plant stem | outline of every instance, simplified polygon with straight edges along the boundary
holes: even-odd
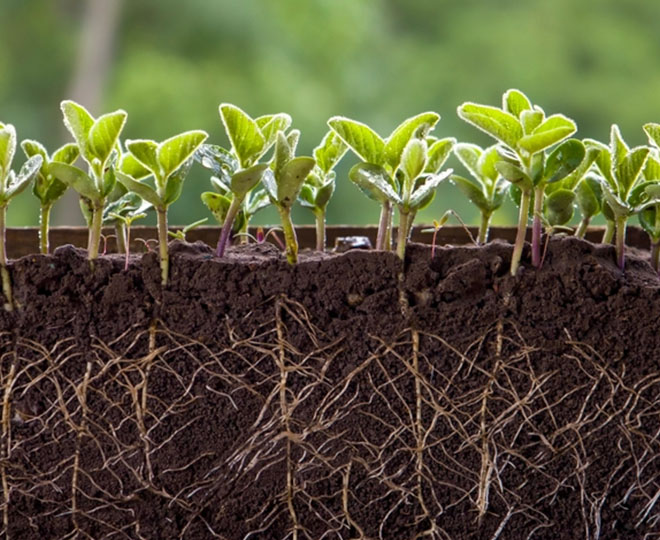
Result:
[[[523,189],[522,191],[520,208],[519,213],[519,220],[517,233],[512,256],[510,273],[515,276],[519,265],[525,240],[530,201],[531,197],[531,190]]]
[[[408,236],[409,226],[409,213],[403,211],[399,208],[399,222],[397,240],[397,254],[400,259],[404,261],[405,255],[405,250]]]
[[[89,232],[88,253],[88,260],[95,260],[98,256],[102,228],[103,212],[103,204],[98,205],[94,205],[92,213],[92,221]]]
[[[651,252],[651,260],[652,266],[656,272],[658,272],[660,260],[660,240],[656,241],[657,242],[652,242],[651,247],[652,247]]]
[[[4,309],[7,311],[13,311],[13,303],[11,283],[11,278],[7,266],[6,243],[6,204],[0,205],[0,269],[2,284],[2,289],[5,299]]]
[[[40,209],[40,227],[39,231],[40,251],[43,254],[49,254],[49,220],[51,208],[50,204],[42,205]]]
[[[535,188],[534,195],[534,204],[532,238],[532,265],[537,268],[541,266],[541,245],[542,225],[541,220],[543,208],[543,202],[545,185],[541,184]]]
[[[126,234],[126,229],[125,224],[118,220],[115,223],[115,232],[116,236],[117,252],[121,254],[127,253]]]
[[[578,238],[584,238],[589,224],[590,222],[590,217],[584,217],[581,221],[574,235]]]
[[[391,204],[389,201],[385,201],[382,205],[375,249],[378,250],[382,250],[389,249],[384,246],[389,243],[390,239],[391,213]]]
[[[157,207],[158,223],[159,249],[160,254],[161,280],[163,286],[167,285],[169,270],[168,236],[167,209],[166,207]]]
[[[320,252],[324,252],[326,244],[325,217],[325,211],[318,209],[314,211],[315,216],[316,232],[316,250]]]
[[[226,215],[216,249],[216,257],[223,257],[229,238],[232,228],[234,220],[240,208],[242,201],[235,196],[234,195]]]
[[[125,228],[126,234],[126,241],[125,262],[125,271],[127,271],[129,266],[130,244],[130,226],[128,223]]]
[[[616,221],[616,246],[617,262],[620,269],[623,270],[625,263],[625,241],[626,233],[627,217],[618,217]]]
[[[489,228],[492,214],[492,212],[486,212],[482,213],[480,226],[478,234],[477,243],[480,245],[486,244],[488,239]]]
[[[603,244],[607,244],[611,243],[614,236],[615,224],[615,222],[613,221],[608,220],[606,226],[603,237],[601,243]]]
[[[239,232],[240,236],[240,244],[244,245],[248,244],[249,238],[248,233],[247,235],[249,228],[249,224],[247,219],[245,219],[241,228]]]
[[[298,243],[294,227],[291,218],[291,209],[288,207],[278,206],[278,209],[282,223],[285,240],[287,260],[290,264],[297,264],[298,248]]]

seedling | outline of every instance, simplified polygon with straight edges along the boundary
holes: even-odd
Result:
[[[183,241],[185,242],[187,233],[193,230],[201,225],[207,221],[207,217],[197,221],[190,224],[175,232],[171,231],[168,232],[169,237],[174,238],[172,239]]]
[[[336,175],[333,169],[349,148],[333,131],[329,131],[324,137],[319,146],[314,149],[314,157],[317,163],[301,188],[299,198],[301,205],[311,209],[315,216],[316,228],[316,251],[324,251],[326,246],[325,224],[326,218],[326,209],[335,188],[335,179]]]
[[[142,199],[136,193],[128,192],[117,200],[106,207],[106,216],[104,221],[113,220],[119,227],[121,235],[117,235],[117,240],[118,246],[123,240],[124,248],[118,252],[125,254],[125,270],[128,270],[130,251],[130,243],[131,239],[130,232],[133,222],[147,217],[146,212],[153,207],[150,203]]]
[[[10,275],[7,266],[6,243],[6,213],[9,202],[26,188],[39,172],[44,158],[40,155],[30,156],[17,175],[12,169],[12,164],[16,148],[16,135],[15,128],[9,124],[5,125],[0,123],[0,270],[2,285],[2,289],[5,299],[4,309],[11,312],[13,308],[13,300]]]
[[[249,220],[254,213],[264,206],[266,198],[259,194],[254,198],[248,196],[259,183],[268,167],[268,163],[259,163],[260,158],[274,145],[278,132],[287,130],[291,123],[291,117],[283,113],[263,116],[253,119],[238,107],[226,103],[219,106],[220,117],[231,144],[231,151],[212,145],[204,145],[196,155],[196,159],[205,167],[214,171],[215,177],[211,181],[220,193],[208,192],[202,194],[202,201],[223,225],[215,254],[222,257],[229,242],[235,219],[242,209],[243,215],[238,232],[247,230]]]
[[[582,217],[574,235],[579,238],[584,238],[588,227],[592,219],[600,213],[603,209],[603,197],[601,183],[597,175],[590,173],[589,172],[577,186],[575,193],[578,207]]]
[[[87,172],[70,164],[57,162],[51,162],[48,167],[48,173],[79,193],[81,197],[81,205],[88,207],[91,212],[88,242],[88,258],[93,261],[98,255],[104,208],[108,197],[115,187],[116,182],[115,165],[119,154],[117,147],[119,136],[126,122],[127,112],[119,110],[94,119],[84,107],[72,101],[62,101],[61,106],[65,125],[75,140],[80,154],[88,165]]]
[[[21,146],[27,158],[38,155],[42,157],[42,164],[34,179],[32,187],[33,194],[40,200],[40,220],[39,237],[40,253],[45,254],[49,253],[49,228],[50,214],[53,204],[66,192],[67,186],[48,171],[51,163],[58,162],[72,165],[79,156],[79,149],[75,144],[71,143],[66,144],[50,155],[42,144],[34,140],[22,140]]]
[[[454,153],[471,175],[472,180],[455,174],[451,175],[451,182],[458,187],[481,212],[481,219],[477,241],[480,245],[487,242],[490,223],[493,213],[503,205],[506,182],[501,176],[495,167],[495,163],[500,160],[496,144],[484,150],[476,145],[468,143],[459,143],[454,146]]]
[[[154,178],[155,188],[121,171],[117,171],[117,180],[130,192],[136,193],[144,200],[152,204],[156,210],[158,218],[158,231],[162,286],[167,285],[169,270],[169,265],[167,211],[168,207],[178,199],[182,191],[184,181],[192,165],[192,156],[208,136],[206,132],[197,130],[182,133],[174,136],[160,143],[150,140],[138,140],[126,141],[126,147],[135,160],[152,174]]]
[[[541,108],[531,104],[530,100],[520,91],[512,89],[504,93],[502,108],[488,106],[467,102],[457,108],[459,117],[490,135],[503,145],[500,150],[501,160],[494,165],[501,175],[520,191],[520,209],[518,229],[512,257],[511,272],[513,276],[517,272],[524,243],[530,205],[534,197],[532,241],[532,264],[538,268],[541,263],[541,242],[543,205],[546,186],[564,178],[574,171],[585,157],[585,149],[580,141],[572,139],[558,146],[546,157],[545,150],[563,141],[577,130],[575,123],[564,115],[558,114],[547,117]]]
[[[615,224],[616,236],[615,241],[618,265],[623,270],[625,263],[625,240],[627,223],[630,217],[656,204],[657,186],[656,182],[647,182],[642,174],[650,151],[649,147],[641,146],[630,149],[624,141],[616,124],[611,127],[610,146],[590,139],[585,141],[588,146],[600,150],[596,163],[600,176],[604,200],[603,212],[608,221]]]
[[[299,194],[303,184],[315,165],[315,160],[311,157],[295,157],[300,131],[294,130],[287,135],[282,131],[277,132],[275,147],[275,154],[270,168],[266,170],[262,177],[262,181],[271,202],[277,209],[281,219],[285,240],[287,260],[290,264],[296,264],[298,253],[298,242],[291,218],[291,209]]]

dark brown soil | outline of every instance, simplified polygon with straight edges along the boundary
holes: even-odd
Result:
[[[524,266],[515,278],[508,275],[511,246],[496,241],[485,247],[437,248],[412,243],[404,266],[393,254],[355,250],[339,255],[302,254],[300,264],[291,268],[273,245],[235,247],[221,261],[205,244],[172,244],[171,283],[163,291],[155,253],[133,259],[127,272],[120,257],[104,257],[91,268],[82,250],[60,247],[53,256],[29,255],[10,265],[19,310],[0,314],[0,372],[3,389],[1,467],[2,533],[10,539],[359,539],[660,539],[660,281],[640,252],[629,257],[625,274],[616,267],[613,248],[567,238],[551,240],[541,271]]]

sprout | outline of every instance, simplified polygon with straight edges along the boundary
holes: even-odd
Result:
[[[600,150],[596,163],[600,176],[604,204],[602,210],[608,222],[610,232],[614,225],[616,232],[616,248],[618,265],[623,270],[625,262],[625,239],[627,222],[630,217],[656,204],[657,186],[655,182],[645,181],[642,174],[650,151],[649,147],[641,146],[630,149],[623,140],[618,125],[612,125],[610,143],[609,147],[599,142],[590,139],[585,141],[588,147]]]
[[[169,237],[174,238],[172,239],[183,241],[185,242],[186,240],[187,233],[193,230],[201,225],[207,221],[207,218],[203,218],[190,224],[175,232],[171,231],[168,232]]]
[[[426,112],[406,120],[384,141],[366,125],[344,118],[336,117],[329,120],[329,125],[356,154],[364,160],[351,169],[349,177],[365,194],[382,205],[376,249],[389,249],[392,207],[398,205],[399,217],[397,252],[403,258],[407,241],[417,212],[431,203],[438,185],[451,174],[451,170],[439,173],[456,141],[452,138],[437,139],[428,136],[428,132],[433,128],[440,118],[436,113]]]
[[[454,153],[461,162],[470,173],[473,179],[468,179],[455,174],[451,176],[451,181],[477,206],[481,213],[481,221],[477,241],[480,245],[487,242],[490,223],[492,215],[504,202],[505,182],[495,167],[495,163],[500,160],[496,144],[484,150],[477,145],[466,143],[457,143],[454,148]]]
[[[34,140],[23,140],[20,145],[28,159],[39,154],[42,158],[42,164],[34,179],[32,190],[34,195],[40,200],[40,226],[39,233],[40,253],[49,254],[49,228],[50,214],[52,206],[66,192],[67,186],[48,171],[51,163],[58,162],[70,165],[74,163],[79,155],[79,148],[74,143],[67,143],[50,155],[42,144]]]
[[[314,157],[317,163],[301,188],[299,198],[301,205],[311,209],[315,216],[316,226],[316,251],[324,251],[326,246],[325,225],[327,206],[335,188],[335,173],[333,169],[347,151],[348,147],[333,131],[329,131],[324,137],[319,146],[314,149]]]
[[[285,238],[287,261],[291,264],[297,263],[298,245],[296,234],[291,219],[291,209],[299,194],[303,184],[315,165],[315,160],[311,157],[294,157],[300,133],[294,129],[288,136],[282,131],[277,132],[274,158],[269,169],[263,174],[262,181],[272,204],[276,206],[279,213]]]
[[[117,180],[130,192],[136,193],[155,208],[158,216],[158,232],[162,285],[167,285],[169,270],[167,208],[178,199],[182,191],[184,181],[192,165],[192,156],[208,136],[206,132],[195,130],[176,135],[160,143],[150,140],[138,140],[126,141],[126,146],[133,158],[122,164],[122,170],[127,171],[134,167],[139,173],[144,169],[148,170],[154,178],[155,188],[133,177],[125,172],[117,171]]]
[[[105,212],[104,221],[114,220],[118,226],[120,233],[118,236],[118,246],[122,240],[124,244],[124,250],[119,252],[125,253],[125,270],[128,270],[130,250],[130,229],[134,221],[145,218],[147,216],[146,212],[152,208],[152,204],[142,199],[138,194],[131,192],[127,192],[117,200],[107,206]]]
[[[119,136],[126,122],[127,112],[119,110],[94,119],[84,107],[72,101],[62,101],[61,106],[65,125],[74,138],[80,154],[88,165],[88,172],[67,163],[51,162],[48,167],[48,173],[80,194],[82,207],[90,210],[90,221],[88,243],[88,258],[93,261],[98,255],[104,209],[108,197],[115,187],[116,181],[115,166],[119,153],[117,149]]]
[[[564,179],[576,169],[585,157],[584,145],[579,140],[571,139],[558,146],[546,157],[545,150],[563,141],[577,130],[575,123],[559,113],[546,118],[543,110],[539,106],[534,106],[522,92],[513,89],[504,93],[502,109],[468,102],[458,107],[459,117],[495,138],[502,145],[499,150],[501,160],[494,164],[499,173],[514,186],[514,193],[519,190],[520,202],[519,224],[512,257],[511,274],[516,275],[524,243],[530,205],[533,198],[532,264],[538,268],[541,263],[540,239],[542,231],[542,219],[545,190],[547,185]]]
[[[15,128],[11,125],[4,125],[0,123],[0,270],[2,285],[2,291],[5,298],[4,308],[8,311],[13,310],[13,300],[10,275],[7,267],[6,242],[6,213],[8,204],[13,198],[24,190],[38,173],[43,163],[43,157],[39,155],[30,156],[17,175],[12,169],[12,164],[16,148],[16,135]]]
[[[259,183],[268,167],[268,163],[259,163],[260,158],[272,147],[279,132],[287,130],[291,123],[291,117],[283,113],[263,116],[253,119],[238,107],[230,104],[220,104],[219,109],[220,117],[231,144],[231,152],[214,145],[203,145],[195,155],[196,160],[216,174],[210,179],[217,192],[206,192],[202,194],[202,200],[219,222],[223,224],[216,251],[218,258],[223,256],[235,222],[239,221],[236,232],[246,233],[251,218],[256,212],[267,205],[268,195],[260,190],[253,197],[251,192]]]

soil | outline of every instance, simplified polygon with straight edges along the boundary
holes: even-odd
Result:
[[[273,245],[236,246],[221,260],[204,244],[172,243],[170,284],[162,290],[156,254],[133,258],[127,272],[120,256],[101,257],[91,269],[83,251],[70,246],[59,247],[52,256],[31,255],[10,264],[18,310],[0,313],[0,374],[3,387],[1,485],[3,535],[12,539],[359,539],[625,539],[660,538],[660,282],[642,251],[629,255],[625,274],[616,267],[613,248],[572,238],[552,238],[541,270],[523,265],[515,278],[508,274],[512,246],[496,240],[484,247],[439,247],[411,244],[404,265],[391,253],[351,250],[341,254],[301,253],[300,263],[292,268]]]

